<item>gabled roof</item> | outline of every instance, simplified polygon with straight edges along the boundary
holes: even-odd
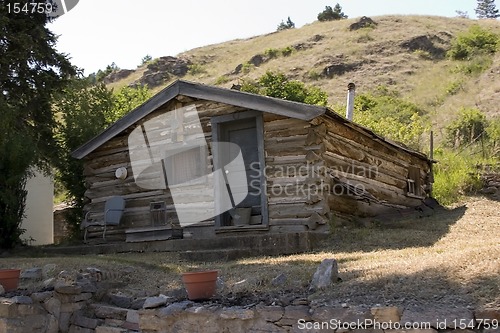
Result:
[[[178,80],[173,83],[162,90],[150,99],[114,123],[101,133],[72,152],[72,156],[78,159],[82,159],[105,143],[145,117],[157,109],[180,95],[200,99],[208,100],[275,114],[305,120],[311,120],[325,113],[328,108],[290,101],[228,89],[180,80]]]

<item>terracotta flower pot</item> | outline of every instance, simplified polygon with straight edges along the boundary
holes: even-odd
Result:
[[[10,291],[16,290],[18,287],[20,276],[21,269],[0,269],[0,283],[7,292]]]
[[[209,271],[189,272],[182,274],[182,281],[185,287],[188,294],[188,298],[191,300],[204,300],[209,299],[215,295],[218,271],[214,270]]]

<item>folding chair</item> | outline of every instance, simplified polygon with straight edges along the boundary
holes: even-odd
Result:
[[[114,196],[106,201],[105,206],[104,213],[104,217],[102,221],[90,221],[91,215],[97,213],[90,211],[86,213],[85,218],[80,227],[84,230],[84,242],[87,242],[87,237],[88,227],[93,226],[103,226],[103,238],[105,241],[106,230],[108,225],[119,225],[124,211],[125,205],[125,201],[123,197],[119,196]]]

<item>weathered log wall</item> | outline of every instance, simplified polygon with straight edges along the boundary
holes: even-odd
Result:
[[[135,128],[131,128],[118,136],[110,140],[87,157],[84,165],[87,191],[85,195],[89,202],[85,207],[85,211],[98,212],[91,215],[99,220],[103,218],[105,201],[112,196],[121,195],[126,199],[126,206],[122,222],[122,226],[110,229],[116,229],[115,234],[124,234],[125,228],[139,228],[151,225],[150,208],[150,202],[165,201],[168,219],[174,223],[178,221],[173,202],[172,196],[169,190],[158,189],[150,190],[139,187],[135,182],[128,148],[128,135]],[[213,169],[211,150],[211,139],[212,133],[210,118],[215,115],[222,115],[245,110],[238,107],[207,101],[195,101],[181,96],[160,109],[153,112],[144,119],[145,122],[169,111],[195,104],[206,140],[209,144],[208,150],[208,156],[205,167],[209,170]],[[213,198],[199,197],[197,202],[185,203],[190,207],[186,208],[195,212],[206,207],[207,201]],[[115,178],[115,170],[121,167],[127,168],[127,178],[123,180]],[[202,222],[200,225],[213,227],[214,220]],[[102,234],[98,232],[94,234],[90,231],[89,238]],[[193,193],[199,192],[195,185],[192,189]],[[111,230],[110,235],[115,231]]]
[[[421,196],[425,197],[430,189],[429,178],[430,167],[429,162],[424,159],[392,145],[374,136],[370,133],[349,123],[339,122],[327,114],[312,121],[316,125],[321,128],[326,135],[317,141],[324,146],[321,153],[327,167],[327,171],[334,179],[328,199],[331,209],[343,213],[364,216],[373,216],[395,207],[413,207],[421,204],[422,199],[408,194],[408,180],[410,166],[420,169]],[[360,193],[348,193],[345,184],[356,188]],[[365,200],[361,200],[358,194],[362,195]]]
[[[266,155],[266,172],[270,230],[277,232],[287,231],[291,232],[313,230],[324,227],[326,223],[329,210],[325,188],[327,181],[326,175],[322,175],[317,172],[324,163],[316,152],[322,147],[308,139],[317,132],[318,127],[313,125],[306,121],[273,115],[264,114],[264,144]]]
[[[419,205],[422,200],[407,195],[408,168],[412,166],[420,169],[420,183],[424,186],[428,185],[429,164],[426,160],[391,145],[352,124],[340,122],[327,114],[309,121],[264,113],[263,118],[266,184],[269,218],[269,231],[274,232],[293,232],[325,229],[331,211],[359,215],[375,215],[387,206],[406,207]],[[84,209],[102,213],[93,215],[102,219],[105,201],[111,196],[120,195],[127,201],[122,227],[110,230],[110,234],[123,234],[125,228],[139,228],[151,225],[150,202],[165,201],[169,220],[178,221],[170,191],[161,189],[149,190],[140,187],[134,182],[128,147],[128,136],[134,128],[130,129],[110,140],[87,157],[85,163],[85,173],[87,190],[85,194],[89,203]],[[168,111],[183,107],[195,105],[208,146],[208,157],[204,166],[210,173],[213,169],[211,149],[212,134],[211,117],[244,111],[245,109],[229,105],[180,96],[146,117],[145,122]],[[195,201],[191,195],[185,203],[187,208],[193,211],[204,209],[213,197],[198,194]],[[372,200],[364,201],[346,192],[346,185],[365,192]],[[115,178],[115,169],[125,167],[129,175],[123,180]],[[212,230],[209,234],[213,235],[214,219],[199,224]],[[195,185],[192,189],[193,194],[199,190]],[[158,133],[162,130],[159,124]]]

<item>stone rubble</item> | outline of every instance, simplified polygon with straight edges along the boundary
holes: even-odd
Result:
[[[314,291],[315,290],[326,288],[337,282],[339,277],[338,272],[338,265],[336,259],[324,259],[320,264],[313,276],[309,289]]]
[[[482,189],[479,192],[499,201],[500,197],[500,164],[496,166],[486,166],[482,172],[480,177],[483,185]]]

